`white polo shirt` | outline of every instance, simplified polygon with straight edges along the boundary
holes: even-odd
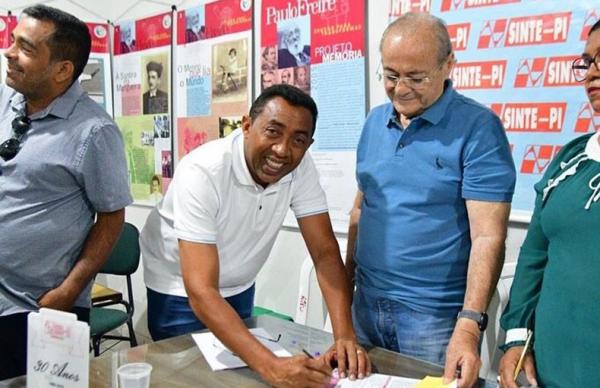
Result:
[[[258,273],[269,255],[288,208],[292,209],[297,218],[327,212],[326,197],[320,184],[317,171],[310,155],[306,154],[298,167],[279,181],[264,188],[253,181],[245,161],[243,147],[244,139],[241,130],[236,130],[226,138],[213,141],[199,147],[184,157],[178,165],[173,179],[163,200],[149,215],[140,237],[145,283],[147,287],[160,293],[187,297],[182,279],[177,239],[201,243],[216,244],[219,257],[219,285],[221,296],[227,297],[241,293],[253,284]]]

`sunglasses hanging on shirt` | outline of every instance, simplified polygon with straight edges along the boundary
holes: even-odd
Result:
[[[31,122],[30,118],[24,115],[15,117],[12,123],[13,136],[1,144],[0,145],[0,157],[6,161],[13,159],[18,153],[21,147],[21,139],[24,134],[29,130],[31,126]]]

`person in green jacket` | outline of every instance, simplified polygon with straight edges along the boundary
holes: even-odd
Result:
[[[502,387],[517,388],[514,377],[528,334],[532,330],[532,352],[527,352],[521,366],[529,383],[542,387],[600,387],[600,263],[600,240],[597,235],[600,230],[600,132],[579,137],[564,146],[549,166],[542,180],[535,185],[536,201],[532,219],[520,253],[508,304],[501,317],[501,326],[508,333],[499,369]],[[600,113],[600,20],[591,27],[583,54],[573,62],[572,68],[575,78],[584,84],[593,110]]]

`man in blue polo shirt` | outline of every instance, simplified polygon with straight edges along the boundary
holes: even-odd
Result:
[[[481,331],[485,328],[485,312],[502,268],[508,216],[515,182],[515,171],[508,143],[500,120],[487,108],[457,93],[448,78],[455,61],[448,33],[443,21],[428,14],[405,14],[386,29],[381,40],[382,72],[385,89],[391,102],[372,109],[366,121],[357,150],[357,178],[359,190],[351,216],[346,267],[356,286],[353,302],[353,317],[358,340],[445,365],[445,377],[450,380],[460,368],[459,386],[471,386],[476,380],[480,364],[478,352]]]

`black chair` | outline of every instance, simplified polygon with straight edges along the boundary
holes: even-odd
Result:
[[[131,276],[138,268],[140,256],[139,237],[139,231],[135,226],[126,222],[118,240],[108,259],[99,272],[100,273],[125,276],[127,285],[127,300],[110,301],[100,302],[92,306],[90,313],[90,334],[95,357],[100,354],[100,344],[102,339],[128,340],[132,347],[137,346],[132,320],[134,312],[134,302],[132,288]],[[107,334],[123,325],[127,324],[129,336],[111,335]],[[109,308],[105,306],[115,306],[122,305],[124,309]]]

